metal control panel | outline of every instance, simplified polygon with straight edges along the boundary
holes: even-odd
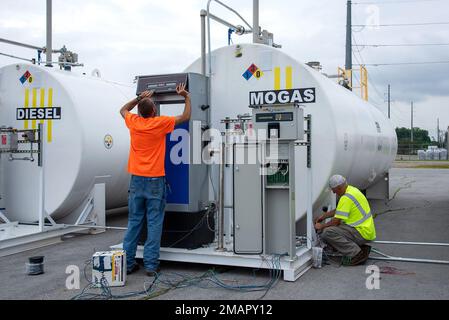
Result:
[[[292,140],[290,141],[303,140],[304,136],[304,131],[303,110],[297,104],[292,104],[290,105],[278,105],[263,106],[253,109],[253,125],[256,130],[265,130],[267,134],[267,139]]]
[[[295,182],[295,140],[304,140],[304,111],[297,103],[288,105],[266,105],[253,108],[252,115],[253,128],[257,130],[258,139],[264,133],[259,130],[265,130],[267,140],[259,139],[257,143],[235,144],[234,149],[233,181],[234,185],[234,253],[239,254],[287,254],[292,260],[296,259],[296,251]],[[239,164],[237,160],[237,155],[240,148],[243,154],[254,154],[261,155],[261,160],[255,163]],[[275,144],[275,150],[270,149]],[[272,143],[276,140],[280,143]]]
[[[209,127],[206,89],[207,85],[207,77],[194,73],[180,73],[178,74],[152,75],[138,76],[137,95],[146,90],[154,90],[152,98],[158,110],[158,115],[167,115],[174,116],[182,113],[185,102],[184,98],[176,93],[176,86],[181,83],[186,83],[186,90],[190,91],[191,109],[191,120],[175,127],[175,131],[166,136],[166,149],[165,166],[166,178],[170,187],[167,196],[167,203],[166,210],[171,212],[194,213],[203,211],[209,202],[207,164],[197,161],[198,156],[195,152],[203,146],[202,133]],[[167,111],[171,114],[164,114],[163,110]],[[176,110],[173,114],[169,110]]]
[[[0,151],[5,152],[15,151],[18,150],[18,133],[13,131],[14,130],[6,131],[8,130],[3,130],[1,131],[0,132]]]

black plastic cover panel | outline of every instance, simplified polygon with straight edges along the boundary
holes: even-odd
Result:
[[[188,73],[182,73],[180,74],[169,74],[163,75],[143,76],[139,76],[137,84],[137,90],[136,94],[138,95],[142,92],[148,90],[152,90],[157,94],[172,94],[176,92],[176,86],[181,83],[187,83],[186,90],[188,90]]]

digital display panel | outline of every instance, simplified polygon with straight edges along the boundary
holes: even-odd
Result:
[[[256,122],[262,122],[281,121],[293,121],[293,113],[291,112],[287,112],[285,113],[262,113],[256,114]]]

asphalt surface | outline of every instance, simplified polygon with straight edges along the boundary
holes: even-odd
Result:
[[[155,299],[171,299],[206,300],[211,299],[230,300],[269,299],[277,300],[308,299],[425,299],[433,300],[449,299],[449,265],[369,260],[365,266],[341,267],[335,262],[320,269],[312,269],[295,282],[278,281],[269,291],[247,292],[225,289],[204,281],[198,286],[187,286],[171,290],[167,292],[159,291]],[[70,235],[65,237],[62,243],[5,257],[0,258],[0,299],[70,299],[79,294],[88,283],[83,274],[85,263],[95,251],[108,250],[110,245],[122,242],[123,231],[110,230],[98,235]],[[383,201],[370,201],[373,212],[378,214],[375,221],[379,240],[433,242],[449,242],[449,170],[441,169],[419,169],[395,168],[391,170],[391,199],[387,204]],[[250,285],[263,284],[270,280],[267,270],[255,270],[244,268],[225,268],[208,265],[163,262],[161,280],[175,282],[181,279],[179,275],[188,276],[199,276],[213,268],[217,273],[217,277],[229,285]],[[375,248],[394,256],[449,260],[449,247],[399,246],[381,245],[375,244]],[[121,295],[131,292],[139,292],[150,286],[154,279],[145,275],[145,271],[141,270],[127,278],[126,287],[112,289],[112,294]],[[25,273],[25,265],[29,256],[45,255],[45,273],[37,276],[30,276]],[[70,290],[66,288],[67,266],[77,266],[80,270],[80,290]],[[367,269],[370,265],[376,265],[380,271],[379,289],[368,290],[366,286],[368,276]],[[126,213],[107,216],[107,224],[113,226],[126,226]],[[128,299],[141,299],[146,295],[139,295]],[[90,293],[100,293],[99,289],[92,289]],[[85,274],[90,275],[90,270],[87,266]]]

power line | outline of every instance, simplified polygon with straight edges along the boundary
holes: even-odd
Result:
[[[352,46],[363,47],[387,47],[407,47],[426,46],[448,46],[449,44],[449,43],[438,43],[428,44],[422,43],[424,44],[366,44],[354,45]]]
[[[371,74],[369,77],[371,77],[373,80],[371,83],[375,91],[379,98],[381,98],[381,101],[384,101],[385,99],[380,92],[380,91],[376,86],[374,83],[374,77],[373,78]],[[356,47],[356,51],[357,51],[360,57],[360,59],[364,66],[366,66],[362,55],[360,50]],[[357,46],[357,42],[355,37],[353,33],[352,36],[352,38],[356,46]],[[360,66],[360,62],[354,52],[354,56],[359,64]]]
[[[368,24],[352,25],[352,27],[392,27],[411,26],[419,26],[438,25],[448,25],[449,23],[449,22],[429,22],[427,23],[414,23],[386,24]]]
[[[427,2],[438,1],[442,1],[440,0],[400,0],[396,1],[392,1],[374,2],[355,2],[351,4],[356,5],[370,5],[374,4],[378,5],[389,4],[395,4],[408,3]]]
[[[375,84],[376,81],[371,70],[370,70],[368,74],[368,81],[373,87],[377,95],[380,99],[382,101],[381,104],[384,103],[385,103],[385,99],[384,95],[381,94],[380,91]],[[365,66],[365,62],[362,56],[361,50],[360,49],[356,47],[356,49],[358,52],[362,62]],[[356,40],[355,35],[353,35],[353,37],[355,45],[358,45],[358,42]],[[361,37],[365,40],[366,40],[362,32]],[[372,82],[371,80],[372,78]]]
[[[408,65],[417,65],[436,64],[445,64],[449,63],[449,60],[445,60],[447,61],[437,61],[419,62],[412,62],[394,63],[379,63],[363,64],[366,66],[371,66],[375,67],[382,66],[389,66]]]
[[[371,103],[375,105],[380,108],[380,106],[382,103],[381,101],[385,99],[383,98],[378,89],[375,85],[374,82],[370,82],[375,90],[376,94],[382,99],[379,101],[375,99],[371,96]],[[361,83],[361,81],[356,73],[353,73],[354,76],[359,83]],[[360,62],[356,55],[354,53],[354,59],[355,57],[356,61],[360,63]]]

